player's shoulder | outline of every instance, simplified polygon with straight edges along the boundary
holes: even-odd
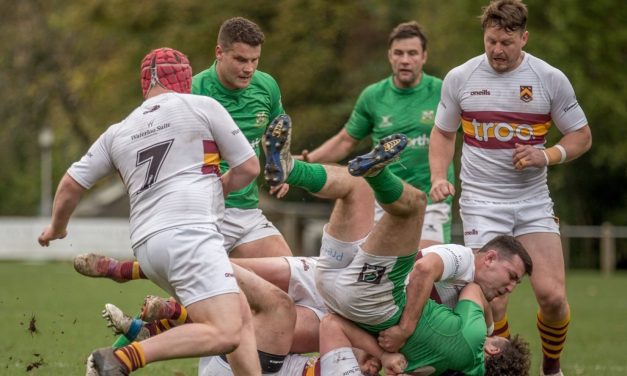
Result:
[[[441,78],[428,74],[427,73],[423,71],[423,74],[421,80],[421,84],[423,84],[427,87],[439,91],[441,88],[443,81]]]
[[[388,77],[370,84],[365,87],[362,91],[360,95],[362,97],[367,98],[371,97],[380,98],[381,93],[393,88],[392,76],[388,76]]]
[[[566,75],[559,69],[553,66],[547,62],[529,53],[525,52],[525,61],[529,66],[536,74],[542,78],[566,79]]]
[[[472,254],[472,249],[468,247],[462,245],[456,244],[437,244],[432,246],[424,248],[421,251],[424,255],[430,253],[436,253],[442,255],[446,254],[446,253],[455,255],[466,256]]]
[[[252,79],[251,84],[261,86],[270,89],[278,89],[278,84],[273,76],[265,72],[258,70],[256,70],[253,75]]]

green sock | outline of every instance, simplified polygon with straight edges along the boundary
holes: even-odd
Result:
[[[308,163],[298,160],[294,160],[294,165],[285,183],[303,188],[313,193],[319,192],[324,186],[327,180],[327,175],[325,169],[321,164],[313,163]]]
[[[400,198],[403,191],[403,183],[401,179],[395,175],[387,168],[383,168],[377,175],[369,177],[364,177],[368,184],[370,185],[374,192],[376,200],[381,204],[388,204],[392,203]]]

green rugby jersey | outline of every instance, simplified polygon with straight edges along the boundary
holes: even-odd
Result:
[[[373,145],[386,136],[397,133],[404,133],[408,138],[408,145],[402,153],[399,161],[389,165],[393,173],[428,195],[431,187],[428,157],[428,150],[431,130],[434,125],[435,114],[440,98],[442,80],[423,73],[420,83],[416,87],[405,89],[397,88],[394,84],[391,76],[367,87],[363,90],[345,127],[350,136],[359,140],[371,135]],[[454,183],[454,169],[452,164],[448,167],[447,178],[449,182]],[[451,203],[453,197],[448,197],[444,202]]]
[[[260,156],[260,143],[264,132],[269,123],[277,116],[284,113],[281,101],[280,90],[276,81],[269,74],[256,70],[249,85],[245,88],[232,90],[224,87],[217,76],[215,62],[210,68],[195,75],[192,81],[192,93],[212,97],[225,107],[254,149],[258,157]],[[231,192],[226,199],[226,207],[234,208],[249,209],[258,207],[259,195],[257,183],[253,181],[249,185],[238,191]],[[228,166],[223,160],[220,165],[222,174],[228,170]]]
[[[429,299],[425,305],[418,325],[403,347],[400,351],[406,357],[408,364],[406,370],[411,371],[424,366],[431,366],[436,369],[435,376],[449,369],[459,371],[469,376],[479,376],[484,374],[484,346],[487,330],[484,314],[480,306],[469,300],[460,300],[454,310]]]

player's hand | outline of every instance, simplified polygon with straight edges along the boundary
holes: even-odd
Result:
[[[309,162],[309,160],[308,156],[309,152],[307,149],[303,149],[301,153],[301,155],[293,155],[293,158],[299,160],[307,162]]]
[[[454,186],[450,182],[445,179],[440,179],[433,182],[430,192],[430,196],[433,202],[439,202],[445,199],[449,196],[455,196],[455,190]]]
[[[516,170],[522,170],[528,167],[534,167],[541,168],[547,165],[547,162],[543,152],[541,150],[530,145],[525,145],[516,143],[514,151],[512,158],[512,162]]]
[[[394,353],[384,352],[381,356],[381,362],[386,375],[397,375],[402,374],[407,366],[407,362],[405,356],[399,353]]]
[[[61,230],[61,231],[53,229],[52,225],[48,225],[40,235],[38,239],[39,244],[46,247],[49,246],[50,241],[58,239],[64,239],[67,235],[67,230],[65,229]]]
[[[277,186],[271,186],[270,189],[269,193],[276,196],[276,198],[280,199],[282,198],[288,193],[289,189],[289,184],[285,183],[283,183]]]
[[[380,332],[378,338],[378,343],[381,348],[388,352],[392,353],[397,352],[402,348],[406,341],[409,336],[404,330],[402,330],[400,326],[396,325],[385,330]]]

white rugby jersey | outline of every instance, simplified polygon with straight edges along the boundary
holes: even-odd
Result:
[[[194,224],[216,226],[222,219],[224,211],[224,201],[219,166],[221,159],[226,160],[230,166],[236,167],[256,154],[226,110],[212,98],[188,94],[166,93],[148,99],[121,122],[111,126],[103,133],[82,158],[68,169],[68,174],[87,190],[100,179],[116,170],[124,182],[130,198],[130,222],[131,242],[134,247],[151,235],[161,230],[178,226]]]
[[[470,282],[474,281],[475,269],[474,261],[475,257],[472,249],[464,246],[453,244],[444,244],[442,245],[435,245],[422,249],[420,253],[424,256],[427,254],[432,253],[439,255],[443,262],[444,266],[443,272],[440,280],[435,283],[431,296],[436,302],[443,304],[453,309],[458,301],[461,290]]]
[[[578,104],[572,85],[562,72],[528,53],[524,53],[523,62],[512,72],[498,73],[491,68],[485,54],[476,57],[450,71],[444,79],[441,98],[436,115],[435,124],[444,131],[455,132],[462,125],[464,137],[460,178],[462,183],[462,198],[493,201],[517,201],[549,193],[546,181],[546,168],[529,168],[519,171],[515,169],[512,163],[513,150],[516,143],[532,145],[543,149],[552,120],[563,135],[588,125],[585,115]]]

